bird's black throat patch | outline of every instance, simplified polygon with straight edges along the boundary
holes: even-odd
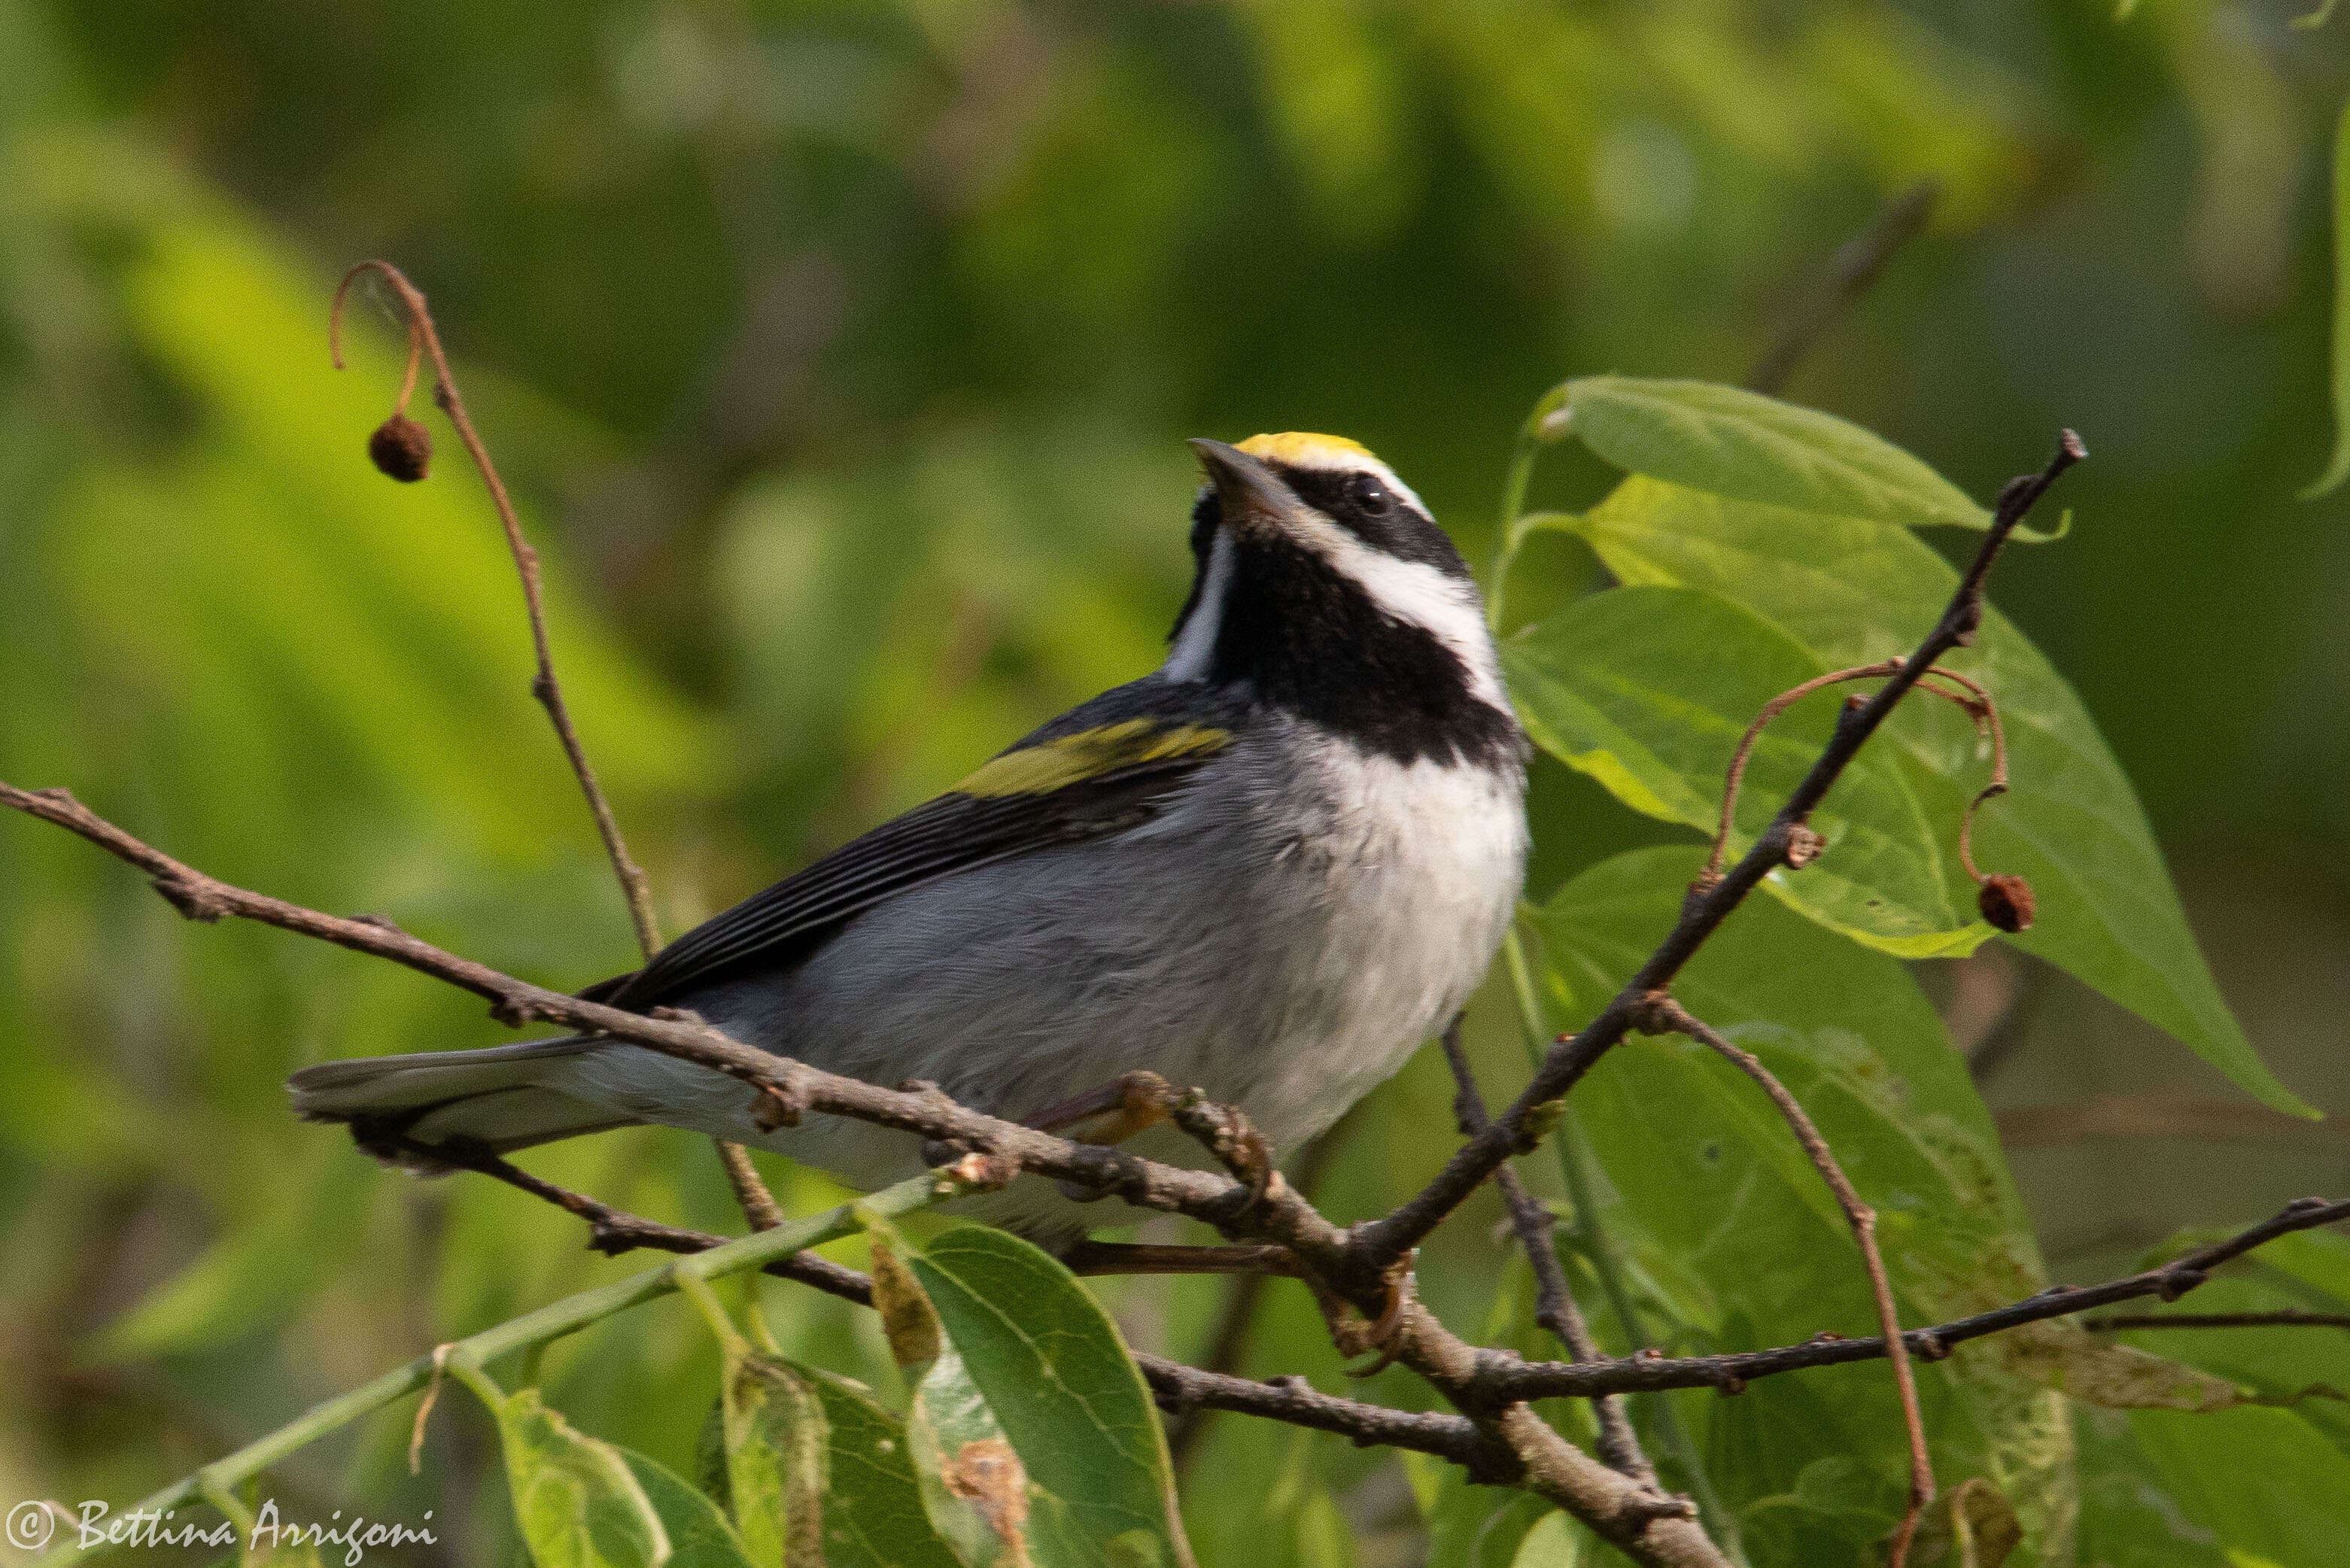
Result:
[[[1463,659],[1431,631],[1382,611],[1361,584],[1301,545],[1275,537],[1235,535],[1233,570],[1225,592],[1208,679],[1215,684],[1248,681],[1260,700],[1284,709],[1374,753],[1405,763],[1423,759],[1500,763],[1523,760],[1526,741],[1513,716],[1478,698]]]

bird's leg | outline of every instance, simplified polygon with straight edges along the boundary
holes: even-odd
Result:
[[[1210,1106],[1202,1095],[1178,1093],[1160,1075],[1137,1069],[1105,1085],[1022,1118],[1026,1125],[1089,1144],[1118,1144],[1171,1118],[1201,1140],[1261,1199],[1272,1178],[1274,1166],[1270,1146],[1236,1109]],[[1300,1274],[1296,1260],[1285,1248],[1271,1245],[1193,1246],[1106,1242],[1085,1240],[1063,1253],[1063,1261],[1077,1274]],[[1064,1184],[1064,1192],[1076,1199],[1100,1195]]]
[[[1123,1142],[1170,1118],[1176,1096],[1165,1078],[1153,1072],[1137,1069],[1112,1082],[1021,1118],[1024,1125],[1087,1144],[1110,1145]]]

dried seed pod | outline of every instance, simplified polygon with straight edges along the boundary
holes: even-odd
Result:
[[[1792,869],[1801,869],[1816,858],[1824,847],[1824,840],[1818,833],[1802,823],[1790,826],[1784,855],[1785,865]]]
[[[415,483],[427,477],[432,453],[432,441],[424,427],[396,412],[379,426],[369,438],[368,451],[371,461],[380,472],[400,483]]]
[[[1979,888],[1979,910],[1985,921],[2004,933],[2014,934],[2031,927],[2035,916],[2034,894],[2029,883],[2022,877],[2011,874],[1997,874],[1985,878]]]

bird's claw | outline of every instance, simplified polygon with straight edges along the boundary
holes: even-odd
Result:
[[[1416,1297],[1416,1265],[1418,1251],[1416,1247],[1385,1272],[1386,1300],[1378,1317],[1371,1319],[1343,1315],[1345,1309],[1334,1303],[1325,1303],[1326,1313],[1330,1314],[1334,1339],[1344,1355],[1354,1356],[1376,1351],[1377,1358],[1364,1366],[1347,1368],[1348,1377],[1367,1378],[1382,1371],[1396,1361],[1405,1347],[1404,1322],[1406,1309]]]

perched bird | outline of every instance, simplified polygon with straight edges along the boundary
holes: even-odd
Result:
[[[644,968],[583,993],[628,1009],[688,1008],[741,1042],[884,1085],[927,1078],[968,1106],[1025,1120],[1143,1067],[1242,1109],[1279,1150],[1294,1150],[1393,1073],[1463,1005],[1498,949],[1523,881],[1525,740],[1506,700],[1479,593],[1460,554],[1412,492],[1363,447],[1335,436],[1293,433],[1193,443],[1208,476],[1191,514],[1196,576],[1161,668],[1055,718],[953,787],[691,930]],[[639,1122],[676,1126],[781,1152],[868,1189],[921,1168],[914,1138],[821,1113],[769,1133],[752,1120],[752,1090],[729,1076],[631,1044],[578,1037],[312,1065],[289,1081],[305,1118],[348,1123],[363,1148],[426,1171],[454,1147],[503,1151]],[[1045,1179],[1024,1177],[965,1206],[1051,1245],[1133,1214],[1080,1208]],[[1200,1164],[1202,1151],[1165,1125],[1127,1146],[1148,1158]]]

